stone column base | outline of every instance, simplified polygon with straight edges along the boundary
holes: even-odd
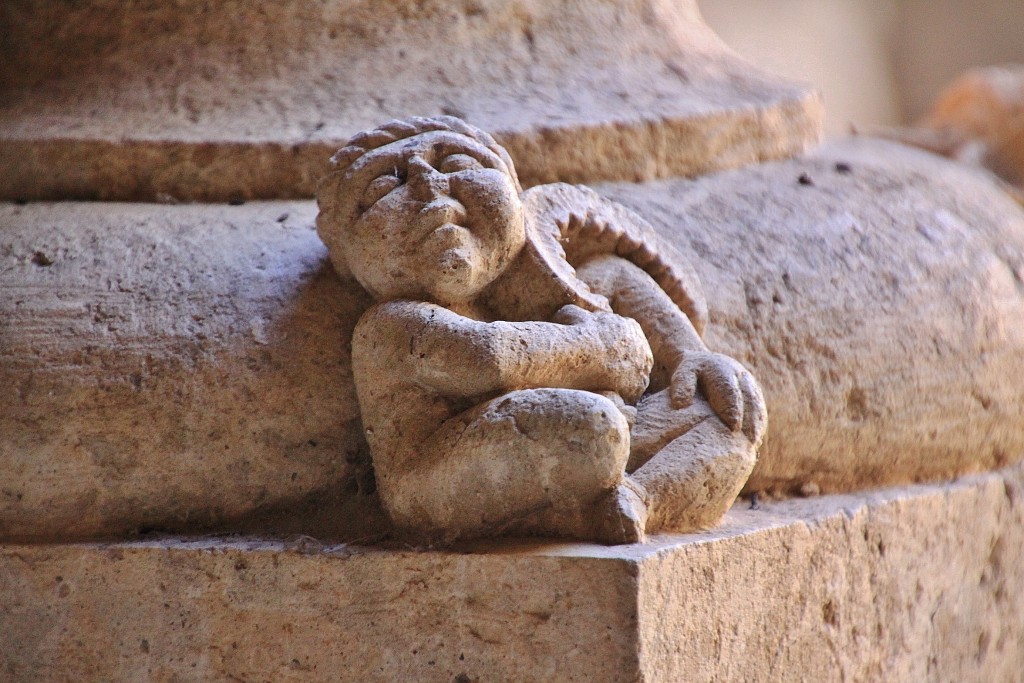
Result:
[[[740,500],[719,529],[703,534],[658,537],[645,545],[616,547],[575,544],[509,542],[448,552],[374,549],[347,545],[324,545],[306,537],[281,541],[234,538],[167,538],[142,542],[0,546],[0,676],[10,680],[426,680],[449,681],[523,680],[568,681],[782,680],[1017,681],[1024,666],[1024,562],[1024,467],[1019,466],[946,484],[895,488],[869,493],[751,504]]]

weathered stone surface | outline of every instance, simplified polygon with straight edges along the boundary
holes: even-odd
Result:
[[[226,206],[39,204],[0,206],[0,387],[0,536],[28,538],[115,534],[146,526],[189,528],[243,515],[274,504],[294,509],[297,498],[329,493],[335,514],[296,512],[288,529],[322,533],[329,519],[337,534],[367,535],[382,522],[373,498],[352,495],[346,484],[365,457],[347,347],[350,332],[370,299],[336,278],[313,228],[313,202],[279,202]],[[826,148],[814,157],[723,174],[701,180],[603,186],[601,192],[637,209],[682,250],[703,280],[711,312],[708,343],[745,363],[762,382],[772,419],[749,489],[836,490],[928,478],[999,466],[1024,455],[1024,422],[1017,376],[1024,350],[1020,285],[1024,230],[1021,211],[986,178],[928,154],[861,139]],[[804,172],[814,185],[799,184]]]
[[[710,314],[707,343],[747,365],[764,386],[771,424],[747,489],[818,487],[822,491],[846,490],[901,481],[947,478],[962,472],[1001,466],[1024,457],[1024,409],[1019,378],[1024,342],[1024,213],[988,176],[919,151],[885,142],[856,138],[826,146],[806,158],[762,165],[700,179],[598,187],[600,192],[639,211],[690,257],[708,295]]]
[[[349,487],[365,454],[351,377],[348,347],[353,324],[368,301],[358,288],[344,287],[335,276],[313,225],[313,204],[280,202],[235,207],[72,204],[0,205],[0,537],[69,537],[123,532],[142,526],[194,527],[217,523],[284,500],[295,506],[318,490],[333,500]],[[359,527],[360,519],[337,520]]]
[[[352,134],[394,116],[453,113],[493,132],[510,149],[526,185],[557,180],[634,179],[703,172],[798,153],[821,134],[820,100],[809,88],[764,74],[735,56],[702,22],[694,0],[547,0],[387,1],[307,0],[258,6],[240,2],[126,3],[109,0],[70,3],[20,0],[0,4],[0,169],[0,198],[199,199],[311,197],[329,156]]]
[[[523,192],[509,154],[487,133],[455,117],[411,117],[357,134],[334,157],[335,170],[320,184],[317,228],[339,273],[352,274],[376,301],[355,326],[352,341],[353,376],[381,502],[399,528],[444,539],[502,535],[523,525],[542,534],[617,543],[642,541],[645,532],[684,532],[712,526],[732,504],[753,467],[766,424],[764,401],[756,382],[738,362],[709,350],[700,337],[707,305],[689,266],[638,216],[578,185],[544,184]]]
[[[510,543],[471,547],[452,553],[378,550],[301,541],[163,539],[138,544],[0,545],[0,674],[14,680],[353,680],[767,681],[1017,681],[1024,666],[1024,565],[1018,559],[1024,543],[1024,472],[1019,466],[953,483],[735,507],[720,530],[699,535],[658,537],[648,544],[610,548],[587,545]]]

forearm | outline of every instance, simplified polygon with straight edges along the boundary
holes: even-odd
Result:
[[[644,369],[647,345],[639,329],[630,337],[608,341],[589,326],[560,324],[545,322],[480,322],[435,306],[420,324],[409,324],[409,353],[417,381],[449,395],[480,395],[523,388],[549,387],[604,391],[620,391],[623,387],[622,375],[647,374]]]
[[[636,320],[643,330],[654,354],[655,372],[662,375],[669,373],[692,351],[703,352],[707,349],[690,320],[646,272],[622,258],[611,256],[602,256],[589,261],[577,270],[578,276],[588,284],[592,290],[606,296],[616,313]]]
[[[501,379],[506,388],[546,387],[602,391],[623,391],[624,377],[637,374],[638,368],[649,367],[650,360],[646,342],[638,329],[634,336],[626,335],[611,340],[590,326],[539,322],[522,323],[493,323],[500,350],[497,356]],[[646,371],[641,369],[640,374],[646,375]]]

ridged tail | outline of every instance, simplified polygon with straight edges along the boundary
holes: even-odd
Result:
[[[537,216],[546,222],[552,221],[558,230],[558,239],[570,264],[576,266],[597,255],[613,254],[626,259],[646,272],[687,316],[701,336],[708,319],[707,306],[699,280],[682,255],[642,218],[624,207],[604,199],[586,187],[557,183],[536,188],[525,193],[524,200],[529,209],[540,212]]]

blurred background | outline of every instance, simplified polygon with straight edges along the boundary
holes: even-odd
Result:
[[[825,96],[827,135],[847,134],[852,126],[909,124],[926,112],[941,89],[971,67],[1024,62],[1024,0],[698,0],[707,22],[735,51],[765,69],[815,84]]]

